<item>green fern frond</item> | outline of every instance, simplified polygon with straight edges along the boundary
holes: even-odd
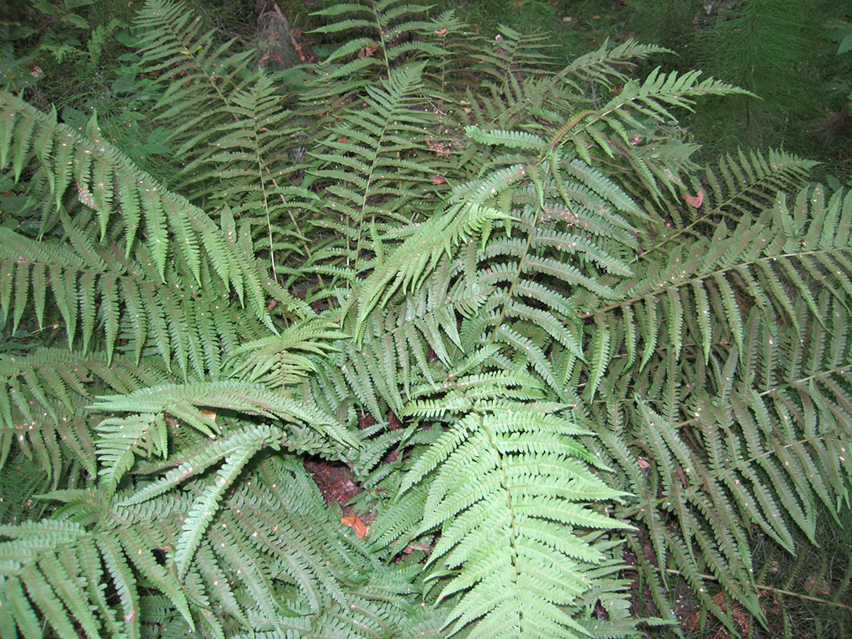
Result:
[[[802,219],[794,238],[789,235],[793,222],[784,197],[778,196],[776,206],[754,221],[745,216],[732,232],[724,223],[718,224],[713,239],[696,241],[692,246],[682,240],[679,251],[671,253],[667,267],[644,272],[633,286],[625,279],[627,300],[605,306],[590,314],[596,321],[595,335],[603,330],[622,335],[631,361],[641,352],[641,368],[650,362],[655,351],[670,348],[678,356],[686,344],[698,344],[704,360],[708,362],[715,344],[736,344],[741,355],[746,341],[746,319],[752,307],[760,310],[775,333],[788,325],[798,333],[804,325],[824,321],[814,290],[826,289],[840,303],[845,305],[850,290],[849,247],[833,234],[841,219],[849,215],[852,202],[847,194],[836,194],[827,204],[806,188],[797,197],[797,214]],[[810,311],[807,319],[800,318],[799,300],[803,300]],[[697,317],[686,309],[698,309]],[[620,318],[611,313],[618,309]],[[813,207],[806,206],[811,197]]]
[[[312,178],[327,183],[325,209],[328,217],[317,224],[322,235],[331,232],[329,239],[314,250],[312,257],[314,262],[345,269],[337,272],[348,277],[347,286],[351,288],[353,279],[374,268],[373,256],[383,252],[382,242],[398,240],[386,236],[388,230],[403,220],[422,219],[429,211],[416,212],[411,206],[416,199],[424,197],[431,175],[440,172],[426,156],[429,152],[427,140],[434,118],[425,108],[421,78],[422,65],[409,65],[392,71],[381,87],[369,88],[364,99],[371,108],[367,111],[354,110],[346,114],[342,123],[332,128],[331,134],[320,142],[317,152],[312,154],[317,160],[316,167],[308,171]]]
[[[97,473],[95,465],[94,420],[85,409],[97,391],[131,392],[148,384],[164,383],[168,378],[165,369],[154,367],[139,367],[131,358],[117,357],[110,362],[105,356],[70,352],[59,349],[38,349],[26,356],[0,355],[0,453],[0,462],[4,463],[19,451],[37,462],[55,484],[66,473],[69,460],[77,460],[91,476]]]
[[[417,39],[407,40],[406,35],[429,27],[428,23],[415,17],[430,8],[426,5],[412,4],[401,4],[401,0],[381,0],[377,2],[365,4],[360,2],[340,3],[315,12],[314,16],[330,18],[346,15],[346,19],[336,19],[331,23],[316,29],[315,33],[336,33],[356,31],[360,36],[350,40],[331,55],[326,63],[358,54],[357,60],[339,69],[332,68],[331,77],[352,73],[377,65],[387,76],[395,63],[404,57],[410,59],[418,54],[437,57],[444,53],[440,47]]]
[[[259,245],[267,247],[272,274],[277,276],[278,266],[289,261],[280,234],[286,232],[294,253],[312,255],[301,227],[306,225],[304,216],[314,210],[316,197],[310,190],[291,185],[298,170],[293,161],[298,146],[307,143],[300,129],[293,125],[294,116],[282,107],[281,89],[267,75],[261,75],[254,83],[243,90],[233,90],[228,105],[209,115],[208,122],[222,122],[213,127],[209,144],[215,152],[200,163],[191,179],[206,187],[199,191],[202,196],[209,187],[211,200],[219,206],[229,206],[235,218],[249,218],[252,222]],[[218,188],[227,183],[227,189]]]
[[[588,499],[608,500],[620,497],[590,471],[598,463],[574,438],[583,433],[560,408],[544,409],[541,404],[489,399],[501,385],[501,375],[481,382],[463,377],[454,382],[444,398],[416,402],[405,414],[422,418],[450,420],[450,427],[418,461],[405,478],[401,492],[431,474],[420,533],[441,526],[442,535],[429,558],[433,578],[444,584],[438,599],[453,598],[455,605],[447,620],[452,635],[467,627],[472,635],[551,637],[584,636],[584,630],[565,609],[587,590],[585,572],[605,559],[599,547],[583,539],[580,530],[628,528],[589,507]]]
[[[758,602],[748,538],[752,523],[791,554],[795,552],[795,529],[814,542],[816,502],[821,502],[832,514],[849,501],[850,474],[838,461],[852,441],[848,417],[848,394],[840,379],[845,379],[849,356],[845,309],[826,289],[817,300],[820,316],[831,320],[830,331],[818,326],[811,334],[798,336],[791,328],[774,326],[755,306],[744,329],[747,353],[712,347],[710,370],[698,360],[689,365],[669,351],[665,360],[653,359],[661,369],[662,383],[636,386],[641,399],[608,399],[623,418],[635,439],[632,452],[620,447],[624,436],[605,433],[602,420],[593,427],[608,451],[607,459],[623,470],[622,488],[638,497],[629,503],[631,517],[645,530],[654,547],[656,560],[645,568],[648,580],[656,580],[671,561],[702,601],[702,605],[733,629],[732,618],[709,599],[708,571],[731,596],[761,621],[764,614]],[[799,299],[793,309],[800,323],[811,312],[806,301]],[[682,366],[692,383],[685,387],[676,386]],[[677,530],[666,523],[677,520]]]
[[[181,271],[170,264],[164,273],[165,281],[159,282],[152,257],[142,246],[125,259],[116,245],[97,245],[91,236],[96,231],[93,225],[81,228],[63,215],[63,226],[71,242],[70,247],[38,242],[5,230],[0,234],[0,259],[8,270],[11,286],[0,293],[0,300],[15,317],[21,317],[31,308],[40,327],[44,327],[46,310],[56,309],[70,347],[81,344],[84,351],[95,345],[105,349],[111,359],[117,350],[132,353],[138,360],[145,348],[154,347],[169,367],[175,362],[185,377],[191,369],[200,376],[206,371],[218,374],[222,360],[236,345],[240,333],[257,336],[268,333],[268,329],[259,322],[223,310],[217,322],[213,322],[209,309],[216,307],[227,294],[227,289],[204,273],[205,288],[193,286],[187,291],[180,291]],[[222,347],[213,347],[207,337],[221,342]]]
[[[2,613],[9,628],[17,627],[29,636],[37,613],[59,637],[79,637],[78,628],[88,637],[139,637],[141,628],[138,583],[134,573],[137,569],[150,583],[168,594],[174,606],[180,610],[190,628],[194,627],[186,598],[174,575],[163,569],[149,548],[150,542],[126,531],[103,531],[95,534],[75,522],[44,521],[35,523],[0,527],[0,535],[7,540],[0,542],[0,553],[4,558],[0,586],[6,605]],[[114,590],[116,600],[108,601],[103,590],[96,585],[105,582]]]
[[[737,221],[746,213],[756,215],[761,211],[774,205],[779,194],[794,194],[804,187],[809,170],[815,166],[813,162],[782,151],[771,149],[766,154],[752,149],[747,155],[741,152],[736,158],[730,155],[720,158],[717,168],[706,167],[702,175],[689,178],[689,185],[682,183],[678,185],[686,188],[686,195],[697,197],[701,193],[701,203],[696,207],[685,205],[682,192],[677,193],[677,202],[664,202],[664,210],[653,214],[658,218],[655,225],[656,238],[649,240],[641,255],[654,260],[657,248],[665,250],[669,243],[690,237],[705,237],[713,235],[716,225],[723,221]]]
[[[217,137],[216,125],[230,120],[222,110],[232,104],[232,94],[245,88],[253,79],[248,68],[254,53],[250,50],[232,53],[234,41],[218,44],[215,31],[201,32],[203,24],[200,16],[181,4],[170,0],[148,0],[135,18],[133,30],[141,66],[156,75],[156,83],[162,87],[162,93],[153,109],[157,121],[168,124],[169,142],[182,166],[178,167],[176,183],[192,184],[195,180],[193,173],[202,162],[217,151],[211,142]]]
[[[312,318],[295,324],[283,330],[279,335],[266,337],[243,344],[233,351],[229,365],[229,373],[231,377],[253,382],[262,380],[272,388],[295,384],[317,368],[309,355],[329,356],[335,349],[334,340],[346,339],[347,335],[339,331],[336,324],[328,320]]]
[[[72,176],[76,180],[79,199],[98,212],[102,240],[111,220],[123,219],[122,229],[125,240],[125,255],[131,255],[140,225],[147,234],[147,244],[157,279],[165,281],[166,260],[171,250],[180,255],[196,284],[202,285],[202,256],[228,289],[234,289],[242,301],[247,303],[257,318],[271,326],[265,298],[261,291],[274,296],[286,307],[299,306],[296,300],[261,273],[253,256],[245,255],[246,242],[239,234],[226,235],[204,212],[168,191],[132,166],[130,162],[106,142],[95,137],[89,140],[37,111],[10,94],[0,94],[0,120],[5,130],[0,133],[0,139],[17,139],[30,117],[45,137],[37,154],[46,180],[58,206],[65,197]],[[66,307],[70,319],[71,310]]]
[[[633,113],[637,112],[653,123],[670,124],[677,121],[670,108],[690,109],[696,97],[711,95],[727,95],[747,92],[714,79],[699,81],[700,71],[693,71],[682,74],[675,72],[661,74],[658,67],[642,82],[632,79],[625,83],[620,93],[600,108],[581,112],[553,133],[548,144],[554,148],[559,148],[571,142],[580,157],[587,156],[586,145],[598,146],[607,155],[613,154],[609,142],[594,131],[597,123],[602,122],[612,129],[618,137],[627,142],[626,127],[644,130],[645,125]]]
[[[637,60],[641,60],[660,53],[671,53],[671,51],[658,45],[641,44],[634,39],[629,39],[613,47],[608,41],[598,49],[578,57],[569,63],[556,77],[559,81],[567,83],[574,90],[583,91],[587,83],[610,85],[616,82],[627,80],[629,76],[625,73],[635,66]],[[573,78],[577,77],[583,84]]]
[[[358,441],[332,417],[311,406],[288,398],[267,388],[262,384],[234,381],[162,384],[154,388],[146,388],[120,396],[101,396],[93,407],[101,412],[126,412],[167,413],[179,418],[206,436],[215,437],[221,430],[213,415],[199,407],[209,407],[227,411],[280,419],[310,426],[321,435],[330,437],[345,445],[359,447]]]

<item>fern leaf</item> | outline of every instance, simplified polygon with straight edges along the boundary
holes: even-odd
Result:
[[[226,453],[225,462],[217,472],[213,483],[200,495],[195,500],[182,527],[183,531],[175,549],[175,560],[180,578],[184,576],[206,530],[219,507],[222,496],[252,457],[265,446],[280,439],[281,432],[273,429],[256,427],[233,436],[229,438],[229,448]]]

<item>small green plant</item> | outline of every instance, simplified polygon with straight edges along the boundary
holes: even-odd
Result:
[[[694,72],[636,74],[636,63],[665,50],[631,41],[604,47],[560,65],[539,39],[504,27],[496,39],[478,38],[452,11],[427,20],[423,7],[395,2],[335,5],[318,13],[340,45],[324,62],[293,69],[259,68],[256,53],[219,40],[187,7],[169,0],[148,0],[135,20],[131,81],[145,87],[147,116],[167,153],[154,176],[105,138],[97,117],[41,111],[11,92],[0,93],[0,166],[14,216],[0,231],[0,300],[6,344],[0,355],[0,635],[12,637],[621,637],[681,627],[676,593],[688,593],[702,628],[710,618],[730,632],[773,632],[764,557],[816,545],[849,509],[852,397],[848,308],[852,284],[852,194],[807,184],[810,162],[781,151],[748,151],[698,168],[675,116],[705,96],[742,96],[742,90]],[[361,491],[345,514],[327,505],[305,462],[343,465]],[[848,577],[829,584],[828,598],[847,616]],[[808,585],[791,580],[783,596],[818,599]]]

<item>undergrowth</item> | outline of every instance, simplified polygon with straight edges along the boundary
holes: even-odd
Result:
[[[0,381],[0,635],[4,637],[619,637],[649,635],[831,636],[849,626],[850,557],[842,522],[849,516],[852,394],[848,311],[852,289],[852,194],[809,182],[815,163],[778,149],[742,150],[700,166],[677,118],[702,100],[744,97],[743,89],[693,72],[640,71],[639,65],[666,50],[632,41],[606,45],[563,63],[539,37],[503,27],[496,38],[480,37],[452,11],[428,17],[424,7],[396,2],[335,4],[317,12],[318,36],[339,44],[322,62],[267,64],[275,49],[224,40],[195,13],[170,0],[148,0],[135,17],[123,73],[145,99],[128,103],[116,95],[116,113],[132,112],[162,147],[138,156],[100,126],[100,115],[37,108],[15,92],[0,92],[0,155],[3,225],[0,229]],[[359,494],[347,505],[328,504],[306,467],[337,466]]]

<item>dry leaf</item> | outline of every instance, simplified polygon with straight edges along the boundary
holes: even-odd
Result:
[[[359,538],[363,538],[368,533],[368,527],[355,515],[349,515],[341,518],[341,523],[351,528]]]
[[[439,185],[443,183],[444,181],[444,176],[437,174],[433,174],[430,178],[432,184],[435,185]]]
[[[217,413],[207,410],[201,410],[200,413],[205,417],[216,423]]]
[[[703,204],[704,194],[703,190],[699,190],[696,196],[693,196],[686,194],[683,197],[686,202],[691,206],[695,208],[698,208]]]
[[[378,49],[378,45],[372,44],[366,46],[359,50],[358,55],[359,58],[371,57]]]
[[[443,29],[436,30],[434,34],[441,35],[441,36],[446,34],[447,33],[447,29],[445,28],[441,28]]]
[[[638,457],[638,464],[640,468],[644,470],[650,468],[651,464],[645,459],[640,457],[639,459]]]

